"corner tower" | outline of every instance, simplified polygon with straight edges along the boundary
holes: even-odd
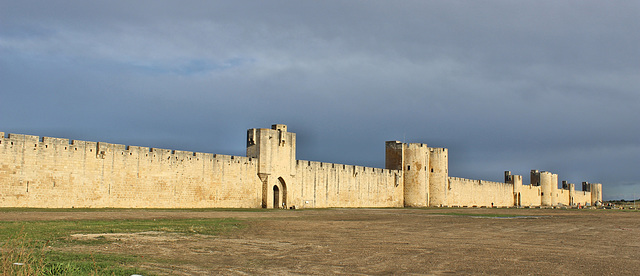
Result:
[[[287,131],[287,126],[283,124],[275,124],[269,129],[249,129],[247,132],[247,157],[258,159],[258,175],[262,182],[262,208],[281,208],[287,206],[287,185],[291,185],[295,174],[296,150],[296,134]]]

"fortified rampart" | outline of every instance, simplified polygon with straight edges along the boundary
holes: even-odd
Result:
[[[448,193],[449,195],[447,204],[444,206],[461,206],[465,207],[482,206],[490,206],[503,207],[514,206],[514,199],[513,192],[514,186],[513,184],[479,180],[474,180],[455,177],[449,177],[449,182]]]
[[[114,144],[82,141],[24,135],[11,134],[6,138],[0,139],[0,207],[41,207],[50,208],[95,207],[151,208],[245,207],[250,208],[260,207],[261,198],[260,181],[257,175],[257,163],[252,158],[129,146]]]
[[[296,175],[295,180],[297,184],[292,199],[291,206],[310,207],[403,207],[403,195],[401,181],[402,176],[400,171],[358,166],[298,160],[296,167]]]
[[[498,207],[523,206],[593,205],[602,201],[602,184],[582,182],[583,191],[575,191],[575,185],[565,181],[562,188],[558,189],[558,176],[549,172],[531,171],[531,185],[522,185],[522,177],[505,171],[505,183],[448,176],[448,148],[428,148],[426,144],[386,141],[385,169],[301,160],[296,160],[296,134],[287,131],[287,126],[278,124],[269,129],[248,129],[247,134],[247,157],[182,151],[25,135],[0,133],[0,207],[32,207],[55,208],[89,207],[140,208],[289,208],[361,207],[492,206]]]

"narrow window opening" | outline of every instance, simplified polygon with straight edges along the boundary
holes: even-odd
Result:
[[[410,170],[410,166],[411,165],[407,166],[407,170]]]
[[[432,167],[431,170],[432,174],[434,171],[434,169]]]

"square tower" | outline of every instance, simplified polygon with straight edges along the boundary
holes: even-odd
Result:
[[[247,157],[257,159],[258,163],[258,175],[262,182],[262,206],[266,208],[279,208],[286,207],[288,203],[288,191],[287,186],[291,185],[294,179],[296,170],[296,134],[287,131],[287,126],[283,124],[274,124],[271,129],[259,128],[249,129],[247,132]]]

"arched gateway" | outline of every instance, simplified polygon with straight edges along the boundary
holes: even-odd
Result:
[[[276,185],[273,186],[273,208],[282,208],[286,209],[288,207],[287,202],[287,189],[286,184],[283,178],[279,177]]]
[[[274,208],[278,208],[280,205],[280,191],[278,187],[278,185],[274,185],[273,188],[273,204]]]
[[[258,164],[257,168],[258,175],[262,183],[262,208],[287,208],[296,204],[295,196],[288,192],[287,184],[297,183],[295,179],[296,169],[295,147],[296,143],[295,133],[287,132],[287,125],[277,124],[270,129],[250,129],[247,133],[247,157],[256,160]],[[290,182],[286,184],[285,179]],[[294,187],[293,192],[297,191]]]

